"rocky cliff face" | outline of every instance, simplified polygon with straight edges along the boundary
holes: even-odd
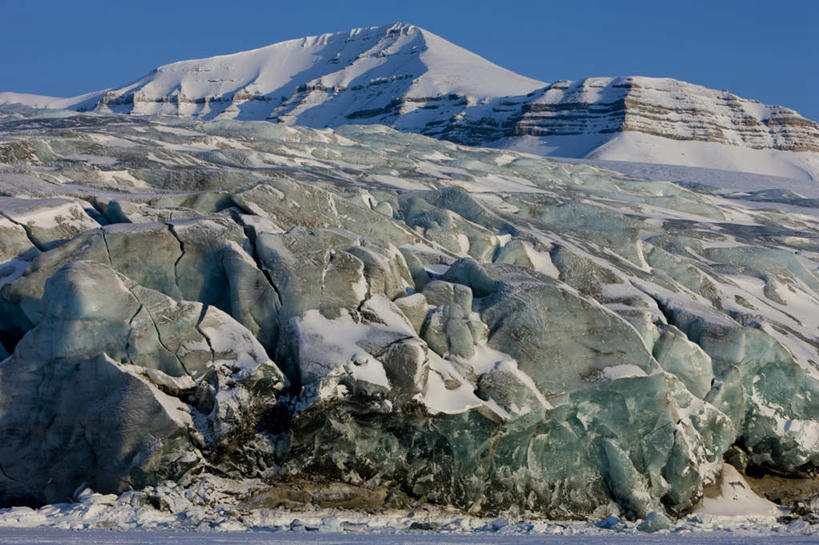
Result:
[[[663,182],[642,182],[591,166],[574,166],[507,151],[470,148],[372,125],[319,131],[260,122],[185,120],[4,110],[0,129],[0,260],[0,503],[61,502],[83,483],[105,493],[153,486],[170,479],[185,488],[204,474],[266,483],[242,508],[312,502],[317,486],[343,491],[344,505],[378,507],[432,502],[486,515],[502,512],[571,518],[687,512],[719,474],[725,455],[745,471],[811,475],[819,466],[819,367],[817,245],[819,227],[814,216],[755,209],[751,200],[728,200]]]
[[[521,115],[510,133],[541,136],[603,135],[631,131],[677,140],[712,142],[756,149],[769,149],[791,151],[819,151],[819,124],[805,119],[792,110],[740,98],[726,91],[718,91],[672,79],[636,77],[617,78],[591,78],[575,82],[563,81],[554,83],[538,91],[528,100],[521,102]]]

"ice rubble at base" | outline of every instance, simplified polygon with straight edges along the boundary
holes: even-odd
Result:
[[[77,530],[106,528],[152,530],[193,530],[211,532],[255,531],[260,532],[404,535],[421,533],[523,536],[527,535],[596,536],[632,536],[636,539],[645,534],[680,536],[694,533],[711,537],[728,536],[819,535],[819,527],[797,519],[786,525],[778,523],[776,516],[783,511],[748,491],[737,493],[736,485],[744,483],[741,476],[732,475],[722,487],[717,486],[710,496],[711,504],[702,503],[694,513],[673,521],[660,511],[652,511],[642,520],[631,521],[614,515],[589,522],[532,520],[504,516],[491,518],[469,515],[450,508],[425,505],[410,510],[392,509],[369,512],[342,507],[348,498],[344,490],[318,489],[312,491],[314,505],[304,505],[298,508],[253,506],[254,495],[268,486],[257,480],[238,481],[209,476],[197,480],[184,487],[170,481],[117,495],[96,493],[86,488],[78,488],[71,503],[58,503],[39,508],[19,507],[0,509],[0,525],[4,528],[27,528],[46,527]],[[742,517],[727,514],[732,511],[742,511]]]
[[[60,502],[82,483],[109,494],[172,480],[191,486],[204,473],[265,482],[268,505],[310,503],[291,483],[308,481],[355,487],[353,506],[369,496],[379,509],[424,504],[450,505],[474,515],[645,519],[652,529],[690,511],[723,469],[723,454],[735,444],[741,469],[808,475],[819,465],[819,418],[817,226],[814,218],[759,210],[666,183],[636,181],[599,168],[561,164],[521,154],[460,147],[375,126],[320,131],[258,123],[123,119],[115,116],[33,117],[25,112],[5,114],[0,130],[8,166],[0,166],[0,185],[11,197],[0,204],[4,264],[0,266],[0,346],[11,354],[0,366],[0,459],[0,496],[4,505]]]

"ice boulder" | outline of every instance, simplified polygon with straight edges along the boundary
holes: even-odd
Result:
[[[0,428],[5,439],[0,454],[3,502],[35,503],[61,501],[83,482],[100,491],[119,491],[177,477],[228,447],[242,433],[253,426],[263,412],[275,404],[285,380],[253,335],[229,316],[213,307],[173,299],[139,285],[105,265],[94,261],[76,261],[58,269],[45,285],[40,322],[21,339],[12,356],[0,365]]]
[[[651,511],[646,517],[638,526],[638,530],[649,533],[653,533],[671,528],[673,524],[665,514],[659,511]]]
[[[4,216],[0,215],[0,263],[4,263],[16,257],[28,252],[34,247],[34,243],[30,240],[23,226],[10,220]]]
[[[167,223],[115,224],[88,231],[61,245],[37,256],[22,276],[9,283],[0,294],[0,304],[6,303],[22,315],[8,318],[12,323],[7,327],[26,330],[39,321],[43,311],[41,301],[47,280],[62,266],[78,260],[91,260],[106,264],[140,285],[160,292],[177,300],[187,300],[215,306],[228,313],[249,329],[267,349],[272,350],[276,342],[279,301],[275,288],[253,259],[254,251],[240,226],[222,217],[213,217]],[[150,248],[150,251],[134,251],[138,248]]]
[[[98,490],[119,492],[163,479],[177,478],[203,460],[196,446],[199,442],[189,408],[181,401],[163,393],[147,379],[123,367],[103,353],[93,357],[43,362],[26,358],[24,350],[5,362],[0,369],[0,428],[4,439],[0,448],[0,496],[5,504],[41,504],[67,501],[75,488],[84,483]]]

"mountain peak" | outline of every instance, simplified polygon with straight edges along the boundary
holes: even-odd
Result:
[[[348,90],[358,91],[356,102],[361,103],[361,96],[369,109],[385,108],[392,100],[433,98],[453,94],[475,102],[498,97],[527,93],[545,84],[506,70],[432,33],[407,23],[362,28],[289,40],[252,50],[207,58],[182,61],[164,65],[129,85],[108,91],[100,98],[77,106],[90,109],[137,114],[159,114],[246,119],[271,118],[293,115],[292,106],[307,94],[311,95],[304,107],[295,110],[313,109],[324,103],[350,103]]]

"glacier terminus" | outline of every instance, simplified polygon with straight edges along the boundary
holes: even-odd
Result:
[[[719,530],[718,517],[744,513],[774,527],[815,533],[819,502],[819,126],[792,111],[667,78],[620,77],[546,83],[519,76],[416,26],[399,24],[298,39],[242,53],[165,65],[127,85],[68,99],[0,92],[0,526],[114,527],[119,528],[346,530],[556,531],[555,520],[567,532]]]

